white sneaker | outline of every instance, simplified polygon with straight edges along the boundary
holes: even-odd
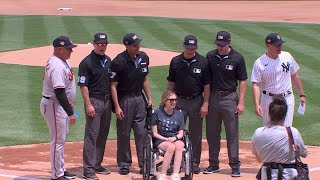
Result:
[[[160,174],[158,178],[158,180],[167,180],[167,178],[166,174]]]
[[[174,173],[171,177],[172,180],[181,180],[180,176],[179,175],[179,174]]]

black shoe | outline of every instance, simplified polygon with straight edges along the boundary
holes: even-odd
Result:
[[[203,174],[209,174],[216,173],[220,171],[218,166],[209,166],[209,167],[203,170]]]
[[[192,170],[194,174],[199,174],[201,170],[200,169],[198,165],[197,164],[193,164]]]
[[[173,171],[173,167],[170,163],[170,166],[168,170],[167,171],[167,175],[172,175]]]
[[[56,179],[52,179],[52,178],[49,180],[67,180],[69,179],[63,176],[60,177]]]
[[[68,172],[69,171],[64,171],[64,175],[63,176],[68,179],[75,179],[76,175]]]
[[[95,171],[96,173],[106,175],[111,173],[111,171],[101,166],[97,169],[95,169]]]
[[[83,178],[87,180],[99,180],[99,178],[94,174],[89,174],[91,175],[87,174],[89,175],[82,175]]]
[[[232,171],[231,176],[234,177],[240,177],[240,169],[238,168],[232,168]]]
[[[123,165],[120,167],[119,174],[124,175],[130,174],[129,173],[129,166],[127,165]]]

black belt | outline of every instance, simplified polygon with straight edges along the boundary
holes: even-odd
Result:
[[[119,95],[122,96],[132,96],[137,97],[142,95],[142,92],[140,91],[136,92],[120,92]]]
[[[42,96],[43,98],[48,99],[51,97]]]
[[[284,97],[289,96],[291,94],[293,93],[290,91],[284,92],[286,93],[274,94],[266,91],[262,91],[263,94],[270,96],[280,95]]]
[[[265,163],[262,165],[268,167],[268,166],[273,169],[279,169],[280,164],[283,168],[296,168],[296,164],[289,164],[275,163]]]
[[[221,96],[226,96],[236,91],[234,90],[214,90],[213,92],[218,95]]]
[[[202,94],[197,94],[199,95],[185,96],[178,95],[178,97],[186,99],[190,100],[188,99],[193,99],[199,96],[200,95]]]
[[[90,97],[92,97],[103,100],[109,100],[110,95],[108,94],[105,95],[101,94],[89,94]]]

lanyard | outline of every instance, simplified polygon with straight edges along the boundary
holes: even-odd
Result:
[[[107,59],[103,59],[105,60],[100,60],[100,64],[101,64],[104,69],[107,62],[108,62]]]

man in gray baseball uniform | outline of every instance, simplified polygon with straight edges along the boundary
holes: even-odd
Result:
[[[287,102],[288,110],[283,126],[292,126],[294,109],[294,98],[292,88],[292,83],[294,84],[297,90],[300,95],[300,101],[301,105],[305,106],[306,100],[306,96],[304,92],[299,74],[300,67],[290,53],[282,50],[282,46],[285,42],[282,38],[278,33],[270,33],[266,38],[267,53],[260,56],[254,63],[251,77],[251,81],[253,82],[252,88],[253,96],[255,107],[255,111],[258,116],[262,116],[263,124],[265,126],[269,124],[270,120],[268,110],[269,105],[272,101],[272,96],[279,94],[283,95]],[[261,100],[261,105],[260,102],[260,93],[262,93]]]
[[[51,172],[51,179],[63,180],[75,178],[75,175],[67,172],[64,166],[64,146],[69,130],[68,124],[72,125],[75,124],[76,118],[73,109],[73,105],[76,95],[76,89],[74,77],[74,74],[68,62],[72,52],[72,48],[76,47],[67,36],[60,36],[53,41],[54,53],[49,59],[46,66],[44,75],[42,97],[40,105],[40,110],[47,123],[50,133],[50,150]]]
[[[111,63],[110,57],[105,54],[108,42],[106,33],[95,33],[93,40],[93,51],[83,59],[79,66],[79,84],[85,107],[86,117],[86,124],[84,140],[83,155],[83,161],[84,167],[83,178],[93,180],[98,178],[95,173],[107,175],[111,172],[101,165],[104,156],[105,146],[109,132],[109,130],[111,119],[111,103],[110,82],[109,75]]]

